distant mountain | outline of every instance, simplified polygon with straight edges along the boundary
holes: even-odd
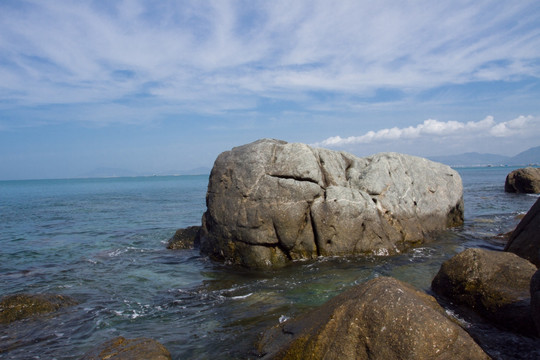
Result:
[[[176,175],[207,175],[211,173],[211,169],[207,167],[200,167],[188,170],[178,171],[169,171],[157,173],[139,173],[125,169],[104,167],[100,167],[93,170],[80,175],[77,177],[84,178],[97,178],[120,177],[150,176],[155,175],[159,176]]]
[[[457,155],[439,156],[428,157],[430,160],[443,163],[452,166],[477,166],[498,165],[521,166],[525,166],[531,164],[540,164],[540,146],[538,146],[527,150],[512,157],[493,154],[485,154],[474,152],[466,153]]]
[[[104,167],[100,167],[93,170],[80,175],[79,177],[86,178],[91,178],[112,177],[129,177],[138,176],[139,174],[129,170],[117,168]]]
[[[468,153],[460,154],[456,155],[440,156],[429,157],[430,160],[446,164],[452,166],[473,166],[490,165],[494,165],[507,164],[510,158],[506,156],[493,154],[485,154],[474,152],[470,152]]]
[[[205,167],[198,167],[193,169],[179,172],[179,174],[184,175],[209,175],[211,171],[211,168]]]
[[[536,164],[540,164],[540,146],[537,146],[520,153],[509,160],[512,163],[510,164],[521,165]]]

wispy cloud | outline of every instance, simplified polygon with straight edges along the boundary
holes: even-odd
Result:
[[[417,2],[299,1],[248,2],[236,1],[201,2],[197,1],[169,2],[130,1],[116,2],[29,1],[25,2],[7,1],[0,4],[0,93],[6,101],[24,105],[104,102],[142,94],[200,109],[227,110],[232,103],[240,109],[253,107],[253,101],[231,101],[236,97],[267,97],[286,99],[298,92],[329,91],[341,94],[370,94],[381,88],[395,88],[407,93],[444,85],[481,81],[509,80],[529,76],[540,77],[540,27],[538,23],[538,6],[536,1],[504,2],[480,1],[459,3],[424,1]]]
[[[483,0],[430,1],[284,0],[192,0],[170,1],[130,0],[106,1],[84,0],[1,0],[0,5],[0,154],[26,153],[25,159],[0,155],[1,176],[11,178],[43,176],[35,173],[34,168],[56,168],[71,158],[88,157],[88,166],[130,162],[153,169],[160,163],[207,160],[192,167],[209,164],[219,152],[243,142],[271,136],[290,141],[313,142],[324,138],[319,144],[355,152],[398,151],[416,154],[457,153],[465,151],[510,152],[538,145],[540,81],[540,12],[538,0],[503,1]],[[42,159],[43,150],[51,147],[59,149],[47,164]],[[175,151],[154,151],[170,140]],[[7,171],[25,167],[25,174]]]
[[[361,135],[344,137],[338,136],[332,136],[320,142],[313,144],[314,146],[340,148],[347,145],[376,143],[377,142],[406,140],[411,139],[425,138],[429,137],[433,141],[443,138],[452,137],[474,137],[483,136],[500,137],[498,138],[527,134],[536,136],[540,136],[540,118],[530,116],[523,116],[504,122],[496,123],[493,117],[489,116],[482,120],[478,121],[463,122],[455,121],[440,121],[433,119],[429,119],[420,124],[403,128],[396,127],[371,131]]]

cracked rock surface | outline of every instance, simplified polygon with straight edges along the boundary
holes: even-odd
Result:
[[[348,153],[310,147],[305,144],[263,139],[220,154],[216,160],[210,176],[207,197],[207,210],[204,215],[200,236],[201,251],[215,258],[252,268],[282,266],[293,260],[314,258],[321,256],[364,254],[391,255],[423,241],[428,232],[461,224],[463,220],[463,190],[460,175],[448,166],[421,158],[394,153],[382,153],[361,159]]]

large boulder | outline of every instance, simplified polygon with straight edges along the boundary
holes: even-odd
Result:
[[[444,262],[432,282],[432,288],[436,293],[449,299],[453,302],[470,308],[488,320],[513,331],[528,335],[533,335],[537,332],[531,319],[530,298],[530,281],[537,268],[532,263],[512,253],[482,249],[472,248],[464,251]]]
[[[536,326],[538,336],[540,336],[540,270],[538,270],[533,276],[531,280],[530,288],[531,298],[531,308],[533,320]]]
[[[161,344],[155,340],[148,338],[143,338],[127,339],[121,336],[119,336],[108,341],[89,351],[83,356],[81,360],[131,360],[135,359],[156,360],[170,360],[171,356],[168,350]]]
[[[505,183],[505,191],[512,193],[540,193],[540,168],[527,167],[527,168],[518,169],[511,172],[507,175]]]
[[[511,235],[505,248],[505,250],[516,254],[532,262],[538,267],[540,267],[540,197],[523,218]]]
[[[249,267],[280,266],[297,259],[308,259],[324,256],[363,254],[367,253],[381,255],[395,254],[414,244],[421,243],[429,232],[461,224],[463,220],[463,191],[460,175],[448,166],[421,158],[394,153],[383,153],[361,159],[347,153],[315,148],[299,143],[288,143],[277,140],[263,139],[220,154],[216,160],[210,176],[207,197],[207,210],[204,215],[200,238],[201,251],[216,258]]]
[[[0,302],[0,324],[8,324],[14,321],[21,320],[30,317],[54,312],[64,307],[76,305],[77,301],[69,296],[53,294],[28,294],[23,293],[4,296]]]
[[[337,296],[318,308],[296,319],[289,320],[271,329],[264,334],[259,345],[259,350],[264,359],[463,359],[490,359],[474,341],[458,324],[448,317],[445,312],[432,297],[394,278],[380,277],[354,287]]]

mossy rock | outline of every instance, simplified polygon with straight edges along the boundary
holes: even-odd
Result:
[[[190,226],[190,227],[178,229],[173,237],[170,238],[168,242],[167,248],[175,250],[182,249],[192,249],[198,247],[199,235],[200,226]]]
[[[15,321],[38,315],[54,312],[63,307],[71,306],[77,304],[76,300],[68,296],[51,294],[16,294],[3,297],[0,303],[0,323],[4,324],[8,324]]]
[[[463,329],[447,315],[434,298],[408,284],[392,278],[379,277],[354,287],[331,299],[321,306],[298,317],[282,323],[266,331],[262,336],[258,344],[258,352],[263,360],[291,359],[369,359],[373,360],[400,359],[490,359],[487,355]]]
[[[119,336],[110,340],[91,350],[84,355],[82,360],[130,360],[134,359],[157,360],[170,360],[171,356],[168,350],[161,344],[155,340],[148,338],[143,338],[127,339],[121,336]]]

